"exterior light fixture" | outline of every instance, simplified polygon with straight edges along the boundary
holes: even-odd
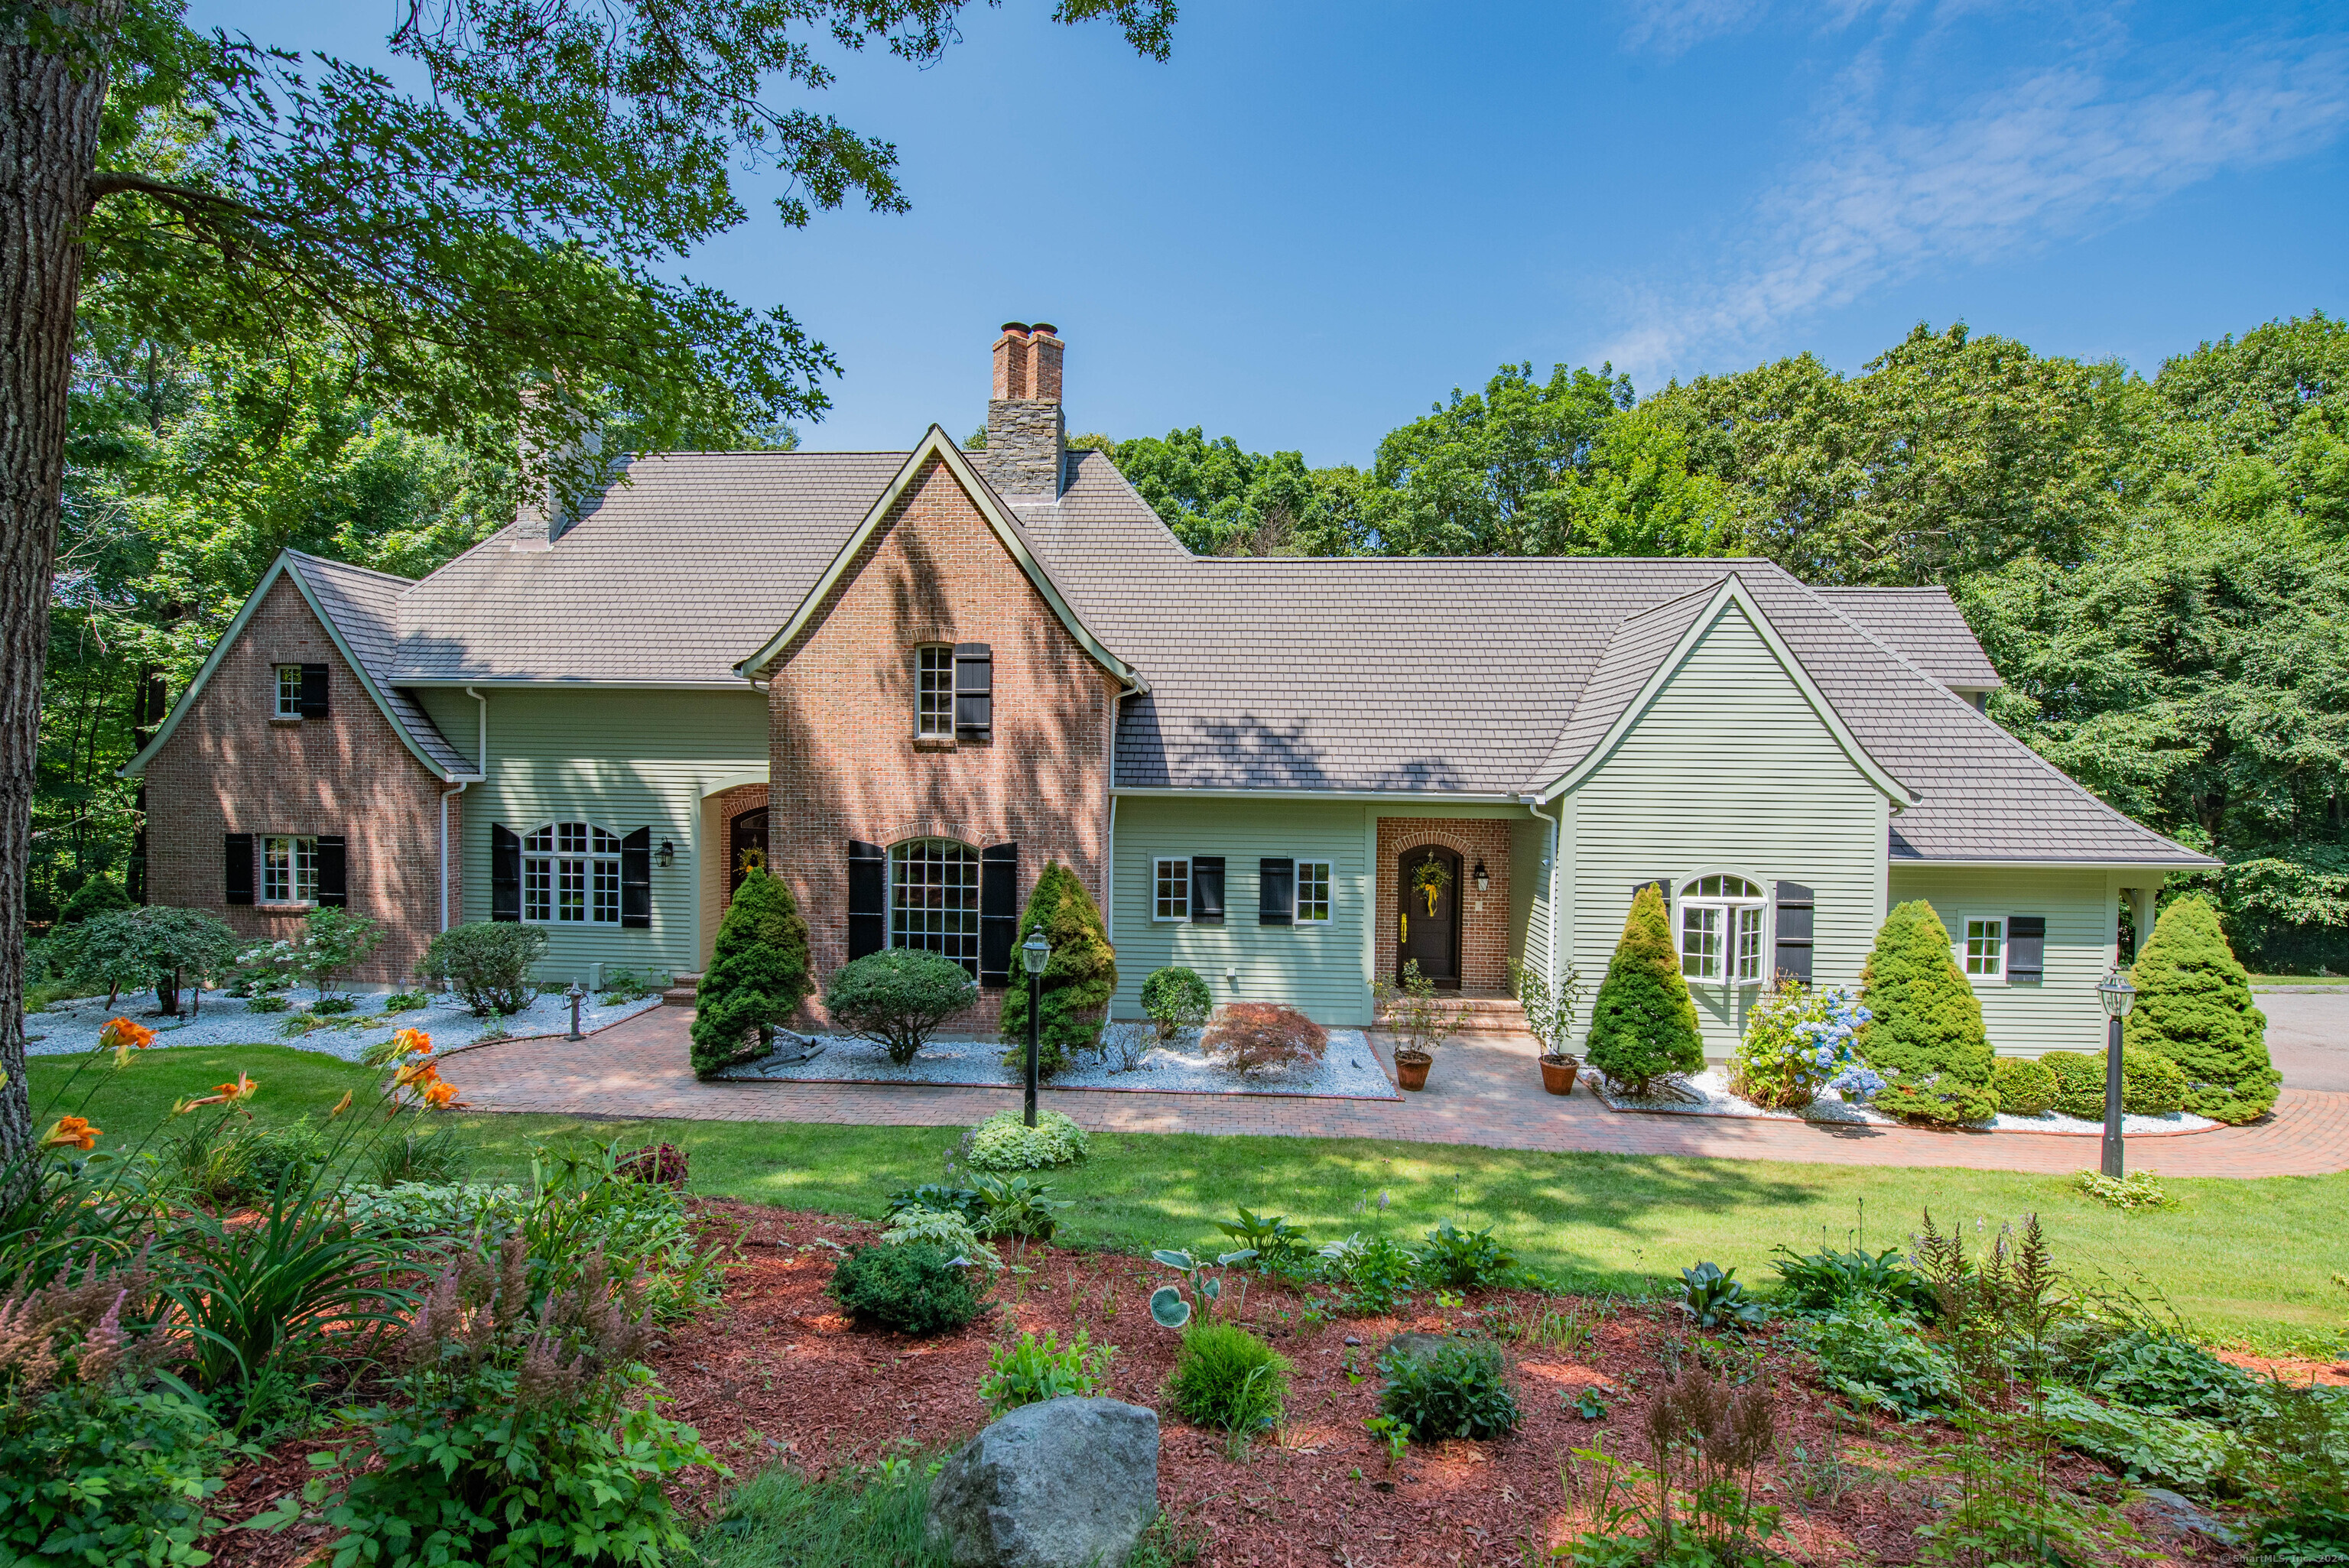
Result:
[[[582,1005],[586,994],[575,978],[564,995],[569,1005],[570,1012],[570,1028],[565,1039],[573,1041],[583,1039],[580,1016]]]
[[[2123,1131],[2123,1021],[2132,1008],[2137,989],[2116,969],[2097,985],[2098,996],[2108,1017],[2105,1119],[2102,1144],[2102,1171],[2108,1177],[2118,1180],[2125,1174],[2125,1153]]]
[[[1040,926],[1033,930],[1020,945],[1021,965],[1028,978],[1028,1025],[1025,1066],[1024,1125],[1033,1129],[1038,1123],[1039,1063],[1039,1007],[1042,976],[1050,954],[1050,946]]]
[[[1473,878],[1476,890],[1480,893],[1489,891],[1489,875],[1481,858],[1475,863],[1473,872]]]
[[[664,838],[657,853],[657,863],[664,869],[668,869],[673,865],[675,858],[675,848],[672,841]]]
[[[2097,986],[2100,999],[2108,1016],[2116,1021],[2125,1018],[2132,1009],[2137,991],[2127,979],[2114,970]]]

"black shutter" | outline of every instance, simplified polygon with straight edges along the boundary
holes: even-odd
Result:
[[[983,985],[1000,988],[1009,985],[1019,922],[1019,853],[1017,842],[985,846],[980,851],[978,979]]]
[[[957,739],[984,740],[991,738],[991,649],[988,644],[963,643],[954,645],[955,686],[955,724]]]
[[[321,907],[347,907],[347,839],[342,835],[320,835],[315,839],[316,904]]]
[[[305,664],[301,665],[300,716],[304,718],[324,718],[329,714],[328,682],[328,666],[323,664]]]
[[[1192,884],[1190,920],[1193,923],[1221,924],[1225,920],[1225,861],[1223,857],[1195,857],[1191,859]]]
[[[1259,900],[1259,925],[1289,925],[1294,923],[1295,894],[1295,861],[1288,858],[1265,858],[1260,861]]]
[[[1795,979],[1808,985],[1813,980],[1815,894],[1810,887],[1786,881],[1775,882],[1776,911],[1774,968],[1776,977]]]
[[[651,923],[651,843],[649,828],[640,828],[622,837],[620,861],[620,925],[627,929],[649,929]]]
[[[1661,878],[1651,878],[1633,885],[1630,896],[1635,903],[1640,892],[1650,887],[1655,887],[1669,903],[1670,889],[1668,879]]]
[[[877,845],[851,840],[848,853],[848,956],[851,961],[883,950],[886,945],[887,907],[886,851]]]
[[[2012,915],[2007,918],[2006,975],[2009,981],[2023,980],[2037,982],[2043,979],[2045,925],[2045,917]]]
[[[248,833],[230,833],[225,836],[225,867],[224,903],[229,905],[253,905],[255,901],[255,852],[254,835]]]
[[[521,918],[522,848],[520,836],[503,825],[492,824],[491,919],[495,922],[519,922]]]

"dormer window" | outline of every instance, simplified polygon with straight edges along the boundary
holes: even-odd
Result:
[[[301,716],[301,666],[297,665],[276,665],[276,696],[275,717],[297,720]]]
[[[1730,985],[1759,984],[1764,977],[1763,955],[1765,900],[1760,884],[1738,875],[1714,874],[1691,880],[1681,889],[1679,925],[1682,974],[1686,980]]]
[[[328,711],[328,666],[323,664],[282,664],[274,666],[274,704],[272,716],[280,721],[326,717]]]

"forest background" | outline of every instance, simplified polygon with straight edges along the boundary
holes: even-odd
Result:
[[[2116,808],[2227,862],[2196,884],[2217,895],[2239,952],[2266,972],[2349,970],[2349,323],[2316,313],[2204,343],[2144,377],[2121,365],[2038,355],[2014,340],[1925,325],[1851,376],[1805,355],[1640,395],[1610,369],[1509,366],[1386,435],[1371,467],[1309,468],[1299,452],[1253,453],[1195,427],[1156,437],[1074,438],[1106,452],[1194,552],[1221,554],[1749,554],[1767,557],[1809,583],[1947,586],[2005,679],[1990,715]],[[294,548],[408,576],[427,573],[512,520],[518,477],[483,434],[409,430],[368,404],[357,366],[328,343],[287,342],[268,355],[156,340],[86,303],[78,342],[65,517],[54,596],[27,914],[36,925],[142,896],[137,783],[117,778],[281,548]],[[752,438],[788,448],[798,433],[777,425]]]

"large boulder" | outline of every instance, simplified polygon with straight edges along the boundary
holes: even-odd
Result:
[[[1154,1410],[1108,1399],[1064,1398],[1020,1407],[988,1427],[947,1460],[932,1485],[927,1519],[930,1539],[946,1545],[956,1568],[1121,1568],[1157,1511],[1158,1423]]]

